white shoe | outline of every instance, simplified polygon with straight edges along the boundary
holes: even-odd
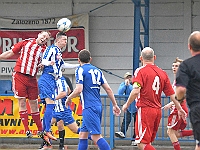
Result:
[[[137,146],[137,143],[134,141],[132,141],[131,144],[131,146]]]
[[[119,131],[120,132],[115,132],[115,136],[121,138],[125,138],[125,136],[123,132]]]

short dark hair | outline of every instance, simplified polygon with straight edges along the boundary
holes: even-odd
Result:
[[[78,55],[78,59],[79,58],[81,62],[86,63],[88,63],[90,61],[91,55],[91,54],[88,50],[84,49],[80,51]]]
[[[56,34],[56,38],[58,38],[62,36],[68,36],[64,33],[66,32],[59,32]]]
[[[188,42],[190,45],[193,51],[197,52],[200,51],[200,32],[198,31],[194,31],[189,37]]]

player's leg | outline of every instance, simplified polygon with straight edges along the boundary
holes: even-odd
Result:
[[[115,131],[115,136],[121,138],[125,138],[126,127],[127,121],[126,123],[127,113],[129,111],[125,112],[124,111],[124,115],[123,120],[121,126],[121,130],[116,132]]]
[[[199,118],[200,110],[200,105],[198,104],[194,104],[190,106],[190,109],[189,116],[193,131],[194,137],[194,138],[196,141],[196,145],[195,150],[200,150],[200,121],[199,123],[200,117]]]
[[[78,149],[76,150],[87,150],[88,146],[88,134],[90,133],[86,132],[82,132],[82,130],[79,134],[79,138]],[[83,129],[84,127],[86,125],[83,125]]]
[[[64,146],[65,132],[63,120],[61,120],[57,122],[57,125],[59,133],[59,150],[63,150],[66,148]]]
[[[30,138],[32,137],[32,134],[29,128],[28,123],[28,112],[26,106],[26,99],[24,98],[18,98],[19,110],[20,117],[24,126],[26,134],[27,137]]]
[[[180,148],[180,144],[176,135],[178,134],[178,131],[171,129],[173,128],[168,128],[167,133],[171,141],[174,148],[174,150],[182,150]]]
[[[33,136],[32,135],[32,134],[29,129],[28,124],[28,113],[26,105],[26,101],[27,93],[26,89],[27,85],[26,86],[27,81],[27,77],[20,73],[16,72],[14,72],[12,78],[13,80],[12,81],[13,87],[14,97],[18,99],[19,110],[19,114],[21,119],[24,126],[25,131],[28,138]]]
[[[53,140],[57,140],[57,138],[52,135],[51,132],[51,121],[53,116],[52,112],[54,107],[55,106],[54,101],[49,98],[45,98],[46,105],[46,109],[44,115],[44,119],[46,127],[45,129],[45,133],[49,138]]]
[[[29,79],[29,83],[27,83],[27,97],[29,101],[28,101],[30,106],[31,114],[32,117],[34,121],[35,122],[39,132],[42,132],[42,125],[40,115],[38,101],[38,88],[37,79],[32,77],[28,77]]]
[[[136,140],[135,140],[139,149],[142,150],[155,150],[155,149],[151,144],[154,140],[157,132],[160,121],[161,115],[161,111],[155,108],[147,107],[143,107],[145,108],[138,108],[136,119],[136,129],[135,127],[136,135]]]

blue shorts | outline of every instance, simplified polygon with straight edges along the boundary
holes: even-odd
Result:
[[[45,99],[46,98],[50,98],[51,100],[55,100],[55,94],[56,84],[55,77],[49,74],[45,73],[41,75],[38,81],[39,93],[40,98],[43,103]]]
[[[102,110],[102,106],[98,106],[94,107],[91,107],[84,109],[82,113],[83,119],[81,130],[81,132],[89,132],[91,135],[96,134],[101,134],[101,126]]]
[[[53,118],[57,119],[56,120],[56,122],[61,121],[59,120],[63,120],[64,124],[64,126],[66,126],[75,122],[74,118],[73,118],[71,109],[65,109],[65,111],[59,112],[57,112],[53,111]]]

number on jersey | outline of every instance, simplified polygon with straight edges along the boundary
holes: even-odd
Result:
[[[154,79],[154,81],[152,85],[152,89],[154,90],[156,94],[158,94],[160,86],[160,81],[158,76],[157,75]]]

